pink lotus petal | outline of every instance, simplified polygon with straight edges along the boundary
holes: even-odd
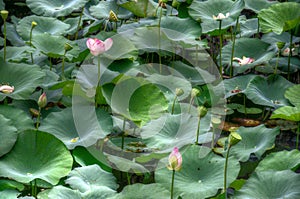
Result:
[[[105,47],[105,51],[107,51],[112,47],[113,43],[113,42],[112,38],[109,38],[104,41]]]
[[[178,171],[181,169],[182,165],[182,158],[181,153],[180,153],[178,148],[176,147],[174,147],[174,148],[170,155],[169,156],[169,164],[168,169]]]
[[[89,38],[86,43],[86,44],[90,51],[94,56],[97,56],[101,54],[110,49],[113,43],[112,39],[110,38],[106,39],[103,43],[103,41],[96,38]]]
[[[0,92],[7,94],[12,93],[14,90],[14,86],[5,85],[1,85],[3,86],[0,86]]]

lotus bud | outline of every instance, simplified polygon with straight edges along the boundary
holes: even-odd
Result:
[[[178,97],[184,94],[184,93],[183,89],[179,88],[175,88],[177,89],[175,91],[177,97],[178,95]]]
[[[6,21],[7,18],[9,13],[7,10],[1,10],[1,16],[4,21]]]
[[[65,43],[64,48],[66,52],[72,50],[73,48],[69,43]]]
[[[191,97],[194,98],[199,95],[200,92],[199,89],[195,88],[193,88],[191,92]]]
[[[37,22],[33,21],[32,21],[31,25],[32,29],[37,26]]]
[[[39,111],[33,108],[30,108],[29,110],[30,114],[34,117],[38,117],[40,113],[39,112]]]
[[[41,93],[43,94],[39,97],[38,101],[38,105],[40,108],[44,108],[47,104],[47,99],[45,91],[44,93]]]
[[[236,145],[236,144],[242,140],[242,137],[236,132],[231,132],[228,139],[229,139],[229,145],[232,146]]]
[[[206,115],[208,111],[206,107],[204,106],[200,106],[196,109],[198,110],[198,114],[201,118],[205,116]]]
[[[182,158],[181,153],[180,153],[178,148],[176,147],[174,147],[174,148],[170,155],[169,156],[169,160],[168,158],[169,164],[167,167],[169,170],[173,170],[178,171],[181,169],[182,165]]]
[[[276,44],[279,50],[280,49],[281,50],[285,45],[285,43],[283,42],[277,42]]]
[[[5,94],[9,94],[13,92],[14,90],[14,86],[4,85],[0,85],[0,92],[1,92]]]

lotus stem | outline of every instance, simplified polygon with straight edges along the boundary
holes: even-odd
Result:
[[[279,49],[276,61],[276,63],[274,72],[275,76],[277,74],[277,70],[280,56],[280,51]]]
[[[125,134],[125,132],[126,120],[124,116],[123,121],[122,134],[122,138],[121,147],[122,151],[124,148],[124,144],[125,136],[124,138]]]
[[[174,114],[175,104],[177,99],[177,95],[175,95],[172,106],[172,109],[171,114],[173,115]]]
[[[298,126],[296,134],[297,134],[296,141],[296,149],[299,150],[299,142],[300,128],[300,122],[298,122]]]
[[[160,12],[158,26],[158,47],[159,63],[159,70],[161,75],[162,73],[162,67],[161,52],[161,37],[160,39],[161,35],[161,21],[163,10],[162,12],[162,7],[160,7]]]
[[[79,39],[78,38],[78,34],[80,27],[81,22],[84,9],[84,7],[82,7],[79,19],[77,26],[75,37],[75,40]]]
[[[7,41],[6,43],[7,39],[7,32],[6,34],[7,30],[6,23],[6,19],[2,19],[4,20],[3,24],[4,28],[3,28],[4,42],[4,53],[3,57],[5,62],[6,62],[6,51]]]
[[[38,114],[36,122],[36,130],[38,130],[40,123],[41,107],[39,107]]]
[[[101,66],[100,54],[98,57],[98,74],[97,87],[100,83],[101,71],[100,69],[102,68],[100,68]]]
[[[220,39],[219,44],[220,42],[219,46],[220,50],[219,51],[219,59],[220,57],[219,64],[219,68],[221,79],[223,79],[222,74],[223,74],[222,59],[222,54],[223,40],[223,36],[221,32],[222,24],[222,20],[219,20],[219,41]]]
[[[33,29],[36,27],[37,23],[33,21],[31,24],[30,37],[29,44],[31,48],[32,46],[32,37]],[[33,57],[33,53],[30,53],[31,61],[33,65],[34,62]]]
[[[229,154],[231,147],[230,143],[228,146],[228,148],[226,154],[225,160],[224,173],[224,186],[223,190],[225,194],[225,198],[227,199],[227,170],[228,164]]]
[[[198,121],[197,130],[196,136],[196,140],[195,144],[199,145],[197,144],[199,144],[199,140],[200,128],[201,117],[199,113]]]
[[[237,27],[239,22],[239,18],[238,16],[236,23],[236,25],[234,31],[232,41],[233,39],[232,44],[231,58],[230,63],[230,79],[233,75],[233,61],[235,46],[236,37]]]
[[[289,49],[290,49],[288,57],[288,80],[290,80],[290,65],[292,53],[292,45],[293,37],[292,30],[290,30],[290,42]]]
[[[62,66],[61,79],[64,80],[66,79],[64,74],[65,60],[66,55],[67,51],[65,49],[62,61]]]
[[[244,112],[246,117],[247,117],[247,113],[246,102],[246,95],[244,95]]]
[[[174,191],[174,184],[175,174],[175,170],[172,170],[172,175],[171,188],[171,194],[170,199],[173,199]]]
[[[127,171],[127,182],[129,186],[131,183],[131,177]]]

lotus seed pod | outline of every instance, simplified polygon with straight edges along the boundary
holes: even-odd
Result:
[[[172,7],[177,8],[180,4],[181,3],[176,0],[173,0],[172,3]]]
[[[277,42],[276,44],[279,50],[280,49],[281,50],[285,45],[285,43],[283,42]]]
[[[36,25],[37,27],[37,22],[33,21],[32,21],[31,26],[33,29]]]
[[[236,144],[242,140],[242,137],[236,132],[231,132],[229,136],[229,145],[232,146],[236,145]]]
[[[65,51],[69,51],[73,49],[73,48],[69,43],[65,43],[64,47]]]
[[[200,106],[196,109],[198,110],[198,114],[200,117],[204,117],[207,113],[208,111],[206,107],[204,106]]]
[[[118,18],[114,11],[110,10],[109,15],[109,21],[117,22],[118,20]]]
[[[7,19],[9,12],[6,10],[1,10],[1,16],[4,21]]]
[[[191,97],[194,98],[199,95],[200,92],[199,89],[195,88],[193,88],[191,92]]]

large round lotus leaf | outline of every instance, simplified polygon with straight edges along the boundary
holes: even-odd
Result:
[[[227,98],[231,96],[236,95],[239,93],[244,93],[249,83],[256,75],[249,74],[249,75],[238,76],[230,79],[225,79],[224,81],[224,85],[226,93],[225,95],[226,97]]]
[[[70,14],[75,10],[82,8],[88,1],[89,0],[50,0],[52,1],[44,0],[26,0],[26,5],[30,8],[32,12],[38,15],[48,16],[57,17],[66,16]]]
[[[235,194],[234,198],[239,199],[262,198],[266,199],[285,198],[292,199],[296,199],[300,198],[300,175],[288,170],[282,171],[269,171],[257,172],[251,175],[251,176],[246,182],[244,186]]]
[[[261,39],[253,38],[240,38],[242,39],[237,39],[235,43],[234,53],[233,57],[231,56],[232,52],[232,43],[230,43],[223,48],[222,51],[222,63],[227,65],[230,66],[231,59],[236,57],[242,59],[244,55],[246,57],[253,58],[254,62],[244,65],[239,65],[237,61],[233,61],[234,73],[235,74],[237,74],[245,72],[245,71],[254,67],[257,65],[263,64],[271,59],[275,54],[275,52],[271,49],[270,48],[271,45],[260,40]]]
[[[295,2],[285,2],[283,3],[275,4],[266,9],[261,10],[258,14],[259,19],[260,23],[260,30],[265,33],[273,31],[273,32],[277,34],[281,34],[282,32],[290,30],[297,26],[300,22],[300,4]]]
[[[167,114],[163,116],[156,120],[153,120],[141,129],[141,136],[144,140],[148,147],[154,149],[158,149],[163,152],[170,152],[174,146],[181,147],[186,146],[184,145],[195,143],[196,139],[198,123],[198,118],[185,113],[176,115]],[[199,143],[205,143],[210,142],[212,138],[212,134],[208,132],[210,128],[210,113],[205,117],[201,118],[199,138]]]
[[[242,139],[239,143],[233,146],[230,151],[230,154],[237,157],[240,161],[244,162],[247,161],[252,153],[256,155],[257,158],[261,158],[265,151],[271,148],[274,144],[276,137],[280,132],[279,128],[267,128],[263,125],[258,125],[260,126],[245,128],[247,127],[241,127],[236,131],[241,135]]]
[[[284,96],[294,105],[298,107],[300,107],[300,85],[298,84],[299,85],[295,85],[287,89]]]
[[[119,3],[120,6],[130,11],[135,15],[139,17],[151,17],[156,16],[157,6],[156,2],[152,1],[145,0],[141,0],[139,1],[125,1],[124,3],[121,1],[119,1],[123,3]]]
[[[20,20],[17,26],[17,31],[22,38],[26,41],[30,39],[30,32],[33,20],[37,23],[37,26],[33,29],[32,34],[33,39],[35,36],[39,34],[48,33],[51,35],[60,35],[65,33],[70,27],[71,26],[59,20],[54,18],[48,17],[36,16],[32,15],[30,16],[25,17],[21,20]]]
[[[108,160],[117,170],[130,173],[149,173],[149,170],[148,170],[142,165],[131,160],[124,158],[112,155],[107,155],[107,158]]]
[[[73,49],[67,52],[65,56],[69,59],[76,58],[79,54],[79,48],[76,43],[77,42],[71,41],[69,40],[64,37],[60,36],[56,36],[50,35],[47,33],[44,34],[40,34],[33,37],[32,43],[35,47],[48,56],[54,58],[62,58],[65,52],[65,47],[64,47],[66,43],[70,44],[73,48]]]
[[[258,13],[260,10],[265,9],[271,6],[273,4],[278,2],[271,2],[267,0],[244,0],[245,2],[245,8],[253,11],[256,13]]]
[[[0,143],[0,157],[10,151],[14,145],[17,139],[18,133],[17,135],[17,130],[13,125],[11,120],[7,118],[0,114],[0,124],[1,122],[0,130],[0,134],[1,138]]]
[[[258,23],[258,19],[256,18],[251,18],[253,19],[241,20],[240,21],[240,33],[241,37],[250,37],[256,34],[257,33]]]
[[[0,198],[10,199],[14,199],[18,198],[18,197],[21,193],[16,190],[12,190],[8,189],[6,190],[0,191]]]
[[[176,41],[181,40],[183,41],[189,39],[195,40],[197,37],[198,39],[201,34],[201,26],[195,21],[189,18],[184,18],[184,19],[176,17],[162,17],[161,22],[161,29],[167,36],[170,40]],[[152,25],[156,25],[157,27],[158,21],[155,21]]]
[[[29,58],[30,60],[30,53],[34,53],[35,49],[31,47],[27,46],[18,47],[16,46],[8,46],[6,49],[6,57],[7,61],[14,62],[26,62]],[[3,49],[0,51],[3,56]]]
[[[105,1],[100,1],[97,5],[93,6],[90,7],[90,9],[91,15],[99,19],[106,18],[104,19],[108,19],[110,15],[110,11],[112,11],[118,15],[116,16],[120,19],[128,19],[132,14],[131,12],[126,9],[119,6],[116,1],[112,0],[109,0]]]
[[[175,197],[180,196],[183,198],[195,198],[199,199],[206,198],[213,196],[217,193],[219,189],[223,188],[224,178],[224,171],[225,159],[211,152],[204,157],[199,157],[201,146],[191,145],[182,155],[182,169],[175,173],[174,191]],[[155,171],[155,179],[157,183],[162,184],[165,188],[169,190],[171,185],[172,172],[166,168]],[[239,162],[234,158],[230,157],[228,161],[228,165],[227,172],[228,172],[227,181],[228,185],[235,180],[238,175],[240,168]]]
[[[272,32],[265,34],[261,37],[262,41],[272,44],[277,46],[276,43],[279,42],[284,42],[287,47],[289,46],[290,40],[290,34],[287,32],[283,32],[283,33],[279,35]],[[296,43],[300,41],[300,38],[295,36],[293,36],[292,39],[292,43]]]
[[[137,78],[126,78],[123,80],[119,81],[113,90],[111,97],[110,104],[113,110],[117,113],[121,114],[125,117],[134,121],[139,125],[143,125],[152,119],[158,118],[160,115],[168,109],[168,102],[164,95],[161,91],[156,85],[149,83],[144,80]]]
[[[3,115],[5,118],[10,119],[14,127],[17,128],[18,131],[26,130],[34,128],[34,125],[32,119],[23,111],[17,108],[11,106],[7,106],[1,105],[0,108],[0,115]]]
[[[50,134],[39,131],[29,130],[23,132],[19,134],[17,141],[13,149],[0,160],[0,176],[9,178],[24,183],[28,183],[35,179],[41,179],[53,185],[57,184],[61,178],[67,175],[71,170],[73,162],[73,159],[70,153],[63,144],[63,143]]]
[[[36,65],[20,64],[4,62],[3,60],[0,60],[0,78],[1,82],[0,83],[7,83],[11,86],[14,86],[14,90],[13,92],[9,94],[5,94],[1,92],[0,93],[0,101],[1,101],[7,96],[14,99],[21,99],[19,100],[29,99],[31,95],[35,90],[38,86],[42,84],[43,77],[45,76],[44,72],[41,71],[40,67]]]
[[[45,131],[52,134],[62,141],[69,149],[73,149],[77,146],[88,146],[96,142],[100,135],[96,132],[88,134],[84,134],[82,133],[78,134],[75,122],[73,118],[72,110],[71,108],[67,108],[62,111],[58,112],[54,112],[50,114],[41,122],[40,130]],[[99,116],[99,124],[104,132],[101,132],[101,134],[109,134],[112,127],[112,120],[109,114],[100,109],[97,109],[97,113],[95,114]],[[82,115],[83,122],[86,123],[87,119],[91,114],[89,115]]]
[[[115,196],[108,199],[143,199],[145,198],[150,199],[168,199],[170,198],[170,194],[169,190],[165,189],[162,185],[156,183],[152,184],[144,184],[136,183],[138,184],[129,185],[124,187],[124,189],[120,193],[115,195]]]
[[[243,0],[239,0],[235,2],[234,2],[230,0],[212,0],[208,1],[193,1],[189,8],[189,13],[191,17],[197,21],[201,21],[203,23],[201,24],[203,33],[212,32],[210,31],[218,30],[220,22],[214,19],[213,20],[213,15],[216,16],[220,13],[224,14],[229,13],[229,17],[225,19],[222,20],[222,29],[224,29],[232,25],[234,25],[237,18],[244,7],[244,2]]]
[[[70,185],[71,189],[78,190],[82,193],[88,192],[92,190],[96,189],[99,187],[105,186],[115,191],[118,187],[116,180],[112,173],[109,173],[103,170],[97,165],[92,165],[88,166],[80,167],[76,168],[70,172],[66,181],[65,182]]]
[[[277,109],[273,112],[270,118],[273,119],[279,119],[277,118],[288,120],[299,122],[300,120],[300,107],[297,107],[285,106]]]
[[[285,79],[284,77],[275,75],[272,75],[266,78],[259,76],[257,76],[251,80],[245,92],[246,97],[256,104],[272,107],[276,108],[287,105],[291,105],[288,101],[284,96],[286,89],[290,87],[294,84]]]
[[[289,170],[293,170],[297,169],[300,165],[300,154],[299,150],[293,149],[295,150],[289,151],[284,150],[286,151],[275,152],[268,155],[260,162],[256,169],[256,171],[266,171],[271,170],[278,171]]]

